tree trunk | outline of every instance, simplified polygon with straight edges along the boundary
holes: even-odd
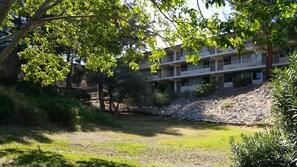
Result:
[[[117,113],[119,110],[119,106],[124,96],[124,93],[122,92],[120,93],[119,91],[119,96],[117,106],[116,104],[116,109],[115,109]]]
[[[98,84],[98,89],[99,97],[100,105],[100,109],[101,111],[105,111],[106,110],[105,107],[104,98],[104,94],[103,85],[102,84]]]
[[[112,111],[114,111],[112,109],[113,99],[112,90],[109,86],[108,90],[109,98],[109,110]]]
[[[70,49],[67,49],[67,62],[70,62],[70,70],[68,74],[67,73],[66,82],[66,92],[69,93],[72,88],[72,83],[71,85],[72,79],[73,63],[73,57],[75,56],[71,56],[70,51]]]
[[[269,44],[268,46],[267,44],[266,59],[266,81],[269,81],[271,79],[272,73],[272,60],[273,54],[272,50],[273,48],[271,44]]]

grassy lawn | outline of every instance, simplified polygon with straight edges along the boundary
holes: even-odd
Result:
[[[125,116],[119,118],[123,126],[119,128],[112,128],[97,126],[89,126],[84,128],[79,132],[74,132],[64,131],[57,128],[24,128],[0,127],[0,166],[4,166],[8,165],[15,166],[227,166],[231,164],[229,158],[231,154],[229,142],[229,138],[234,135],[239,141],[241,133],[250,134],[260,130],[259,128],[229,126],[225,125],[218,125],[206,123],[198,123],[146,116],[139,116],[135,117]]]

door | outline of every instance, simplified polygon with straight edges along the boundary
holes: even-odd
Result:
[[[211,60],[210,63],[210,71],[215,71],[215,60]]]

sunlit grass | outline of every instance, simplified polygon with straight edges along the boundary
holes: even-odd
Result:
[[[55,166],[156,166],[226,166],[230,165],[229,157],[231,153],[229,142],[231,135],[240,141],[240,133],[251,135],[255,132],[260,130],[259,128],[243,127],[239,127],[224,125],[218,125],[206,123],[200,123],[181,121],[170,119],[161,119],[153,117],[147,117],[150,119],[131,119],[121,119],[122,128],[109,128],[98,126],[92,128],[92,130],[83,132],[70,132],[57,129],[53,130],[45,129],[16,128],[6,127],[0,127],[0,166],[4,164],[9,164],[15,166],[30,166],[35,164],[39,164],[45,166],[51,164]]]

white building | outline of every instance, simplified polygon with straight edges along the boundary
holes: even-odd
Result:
[[[233,87],[233,79],[240,77],[250,77],[253,84],[261,84],[265,79],[266,57],[266,53],[256,53],[251,45],[247,45],[245,53],[239,54],[234,49],[225,49],[221,50],[213,47],[202,47],[200,53],[201,59],[197,65],[186,63],[186,55],[190,52],[182,49],[180,45],[178,45],[172,48],[165,48],[167,55],[161,59],[160,69],[157,74],[150,74],[150,63],[144,62],[140,64],[140,70],[150,75],[148,80],[154,85],[156,85],[161,82],[167,83],[169,91],[180,92],[195,91],[198,85],[204,82],[209,82],[211,77],[212,78],[216,79],[219,88],[222,87]],[[291,52],[297,48],[295,43],[290,43],[290,47],[280,50],[274,48],[273,55],[273,66],[287,65],[287,53]]]

